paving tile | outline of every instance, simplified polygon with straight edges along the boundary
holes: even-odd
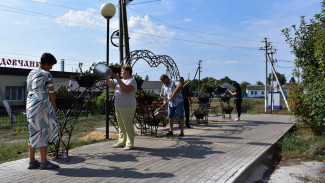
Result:
[[[123,182],[127,183],[138,182],[194,182],[198,183],[219,182],[236,182],[236,179],[242,174],[251,174],[246,169],[258,158],[283,136],[293,125],[293,121],[290,116],[262,114],[263,115],[243,115],[240,122],[235,122],[221,119],[221,116],[213,117],[209,117],[209,126],[197,125],[192,129],[185,129],[186,136],[182,138],[176,137],[167,137],[136,136],[135,141],[136,145],[134,149],[130,151],[125,151],[122,149],[111,148],[117,141],[108,141],[76,148],[69,151],[70,159],[70,163],[64,163],[61,158],[53,161],[59,163],[61,168],[57,170],[27,170],[28,163],[28,159],[24,159],[0,164],[0,182],[66,182],[70,183],[97,182]],[[167,130],[168,127],[159,129],[160,133]],[[179,130],[175,128],[176,134]]]

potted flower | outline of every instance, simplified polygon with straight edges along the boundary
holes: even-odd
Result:
[[[217,93],[218,95],[222,95],[226,93],[227,89],[228,88],[221,87],[217,87]]]
[[[206,86],[205,84],[205,90],[207,93],[211,93],[214,92],[215,88],[216,90],[216,86],[211,84],[207,84]]]
[[[194,111],[193,113],[194,115],[197,119],[203,119],[207,114],[208,113],[204,110],[199,108],[195,110]]]
[[[210,99],[211,98],[207,95],[204,94],[199,97],[198,98],[199,102],[202,103],[208,103]]]
[[[66,109],[70,108],[72,104],[73,104],[75,100],[75,95],[74,97],[73,93],[68,91],[68,87],[63,85],[61,85],[59,89],[56,92],[55,90],[56,100],[56,105],[58,109]]]
[[[78,82],[79,86],[84,87],[90,87],[94,85],[94,84],[100,79],[92,74],[93,70],[93,68],[95,65],[95,63],[92,64],[88,70],[84,71],[82,69],[83,63],[79,63],[79,69],[80,73],[77,74],[75,78],[76,81]]]
[[[231,112],[232,112],[234,108],[228,104],[229,105],[227,105],[223,107],[223,112],[224,110],[225,114],[231,114]]]
[[[230,97],[229,95],[224,95],[219,98],[224,102],[229,103]]]

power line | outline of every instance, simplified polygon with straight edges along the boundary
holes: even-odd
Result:
[[[238,46],[230,45],[215,43],[209,43],[205,42],[188,40],[175,38],[167,37],[166,36],[154,35],[142,33],[130,31],[128,32],[133,32],[133,33],[145,35],[152,36],[174,40],[182,41],[187,42],[197,43],[211,45],[225,47],[240,48],[247,49],[258,50],[255,48],[248,47],[244,47]],[[39,13],[31,11],[11,7],[3,5],[0,5],[0,6],[10,8],[15,10],[24,11],[22,12],[16,12],[20,14],[26,12],[28,12],[24,14],[35,16],[41,15],[55,19],[57,19],[57,17],[50,15],[45,14],[43,13]],[[102,28],[106,28],[106,27],[102,25],[85,22],[76,20],[67,19],[63,18],[59,18],[59,20],[62,20],[68,22],[74,22],[78,24],[85,24],[91,26]]]
[[[155,2],[160,1],[162,0],[151,0],[153,1],[148,1],[136,3],[127,4],[130,5],[134,5],[141,4]]]
[[[294,61],[290,61],[282,60],[276,60],[281,62],[285,62],[296,63]]]
[[[49,3],[40,1],[32,0],[26,0],[29,1],[36,3],[44,4],[52,6],[57,7],[68,9],[71,9],[81,11],[93,13],[100,14],[100,13],[90,11],[78,9],[76,8],[65,6],[54,4]]]

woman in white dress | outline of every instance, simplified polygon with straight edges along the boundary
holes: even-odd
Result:
[[[33,169],[37,168],[46,169],[52,169],[59,168],[59,165],[53,163],[47,160],[47,147],[50,143],[54,143],[59,139],[58,134],[58,125],[55,113],[56,106],[55,102],[55,98],[54,89],[52,81],[52,76],[49,70],[51,70],[53,65],[57,63],[57,61],[53,55],[49,53],[44,53],[41,58],[40,66],[36,69],[32,70],[29,74],[27,78],[27,89],[28,93],[27,100],[26,109],[28,124],[29,131],[30,135],[29,140],[29,154],[30,160],[29,164],[28,169]],[[35,158],[35,148],[40,148],[41,162],[38,162]]]

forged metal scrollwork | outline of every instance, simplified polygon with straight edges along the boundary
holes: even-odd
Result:
[[[125,58],[123,62],[123,65],[130,65],[133,67],[138,60],[142,59],[146,61],[149,65],[151,67],[157,67],[161,64],[165,65],[168,71],[170,78],[171,78],[175,79],[180,77],[180,76],[177,65],[176,64],[174,60],[170,57],[166,55],[156,55],[150,51],[148,50],[135,50],[130,53],[130,58],[128,59]]]
[[[55,143],[48,146],[48,153],[56,157],[62,156],[61,146],[66,150],[67,156],[71,146],[71,142],[73,130],[80,115],[83,111],[87,110],[87,106],[90,101],[96,99],[99,93],[103,93],[106,86],[105,82],[101,82],[100,83],[98,79],[96,84],[90,85],[86,87],[79,87],[75,88],[72,92],[78,96],[74,100],[66,110],[58,110],[57,115],[58,123],[60,126],[60,136],[62,137],[62,141],[58,141]],[[109,104],[105,110],[108,110],[110,123],[118,130],[116,117],[115,112],[114,104],[114,96],[110,94],[109,99]]]

